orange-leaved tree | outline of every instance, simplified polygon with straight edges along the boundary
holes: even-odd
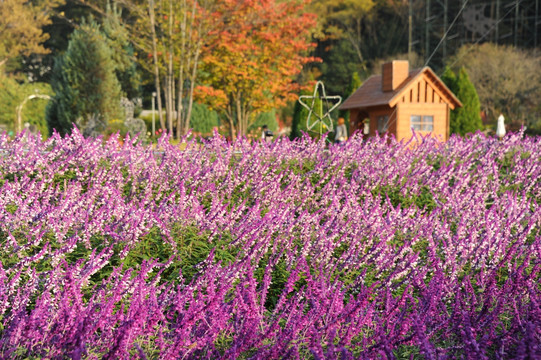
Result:
[[[245,135],[256,113],[266,111],[283,105],[288,100],[296,97],[300,87],[294,80],[301,71],[304,64],[316,60],[307,55],[314,44],[310,42],[312,28],[316,25],[315,15],[304,11],[310,0],[220,0],[214,16],[224,20],[224,26],[217,30],[216,42],[205,44],[209,51],[204,51],[202,83],[197,89],[197,96],[216,110],[224,114],[228,121],[230,133],[233,138],[239,133]]]

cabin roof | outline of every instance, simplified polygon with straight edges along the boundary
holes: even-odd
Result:
[[[428,76],[442,92],[452,108],[459,107],[462,105],[458,99],[429,67],[417,69],[409,71],[408,77],[393,91],[382,92],[382,75],[372,75],[349,97],[346,100],[339,108],[343,110],[357,108],[364,108],[385,105],[392,106],[396,105],[396,99],[400,97],[402,92],[412,83],[418,80],[418,79],[425,72]]]

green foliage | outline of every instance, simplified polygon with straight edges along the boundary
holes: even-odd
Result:
[[[202,233],[196,226],[189,226],[174,223],[169,226],[172,242],[167,240],[159,229],[154,227],[147,234],[142,236],[134,246],[127,248],[127,255],[121,258],[121,254],[126,251],[126,243],[117,243],[113,246],[110,237],[99,235],[92,236],[89,240],[92,246],[88,248],[81,243],[77,244],[75,250],[65,257],[68,264],[73,264],[82,259],[87,259],[91,254],[93,249],[100,251],[110,246],[113,250],[113,255],[108,264],[92,275],[89,286],[100,283],[102,279],[108,278],[115,267],[122,266],[124,270],[138,267],[143,260],[155,259],[164,265],[169,259],[174,259],[173,263],[161,274],[161,282],[189,283],[200,271],[196,266],[208,258],[209,254],[214,250],[214,259],[221,262],[224,266],[234,261],[240,249],[230,246],[231,238],[230,233],[223,232],[219,238],[209,239],[209,233]],[[16,264],[22,258],[38,254],[43,249],[44,243],[39,246],[31,246],[23,251],[16,253],[5,250],[8,248],[0,249],[0,262],[5,266]],[[42,271],[50,270],[53,266],[51,257],[46,257],[32,265],[36,270]],[[61,249],[64,245],[57,240],[54,234],[50,233],[45,235],[52,250]],[[12,234],[21,244],[27,241],[27,236],[24,231],[17,231]],[[0,240],[4,242],[8,235],[0,231]],[[182,272],[182,279],[178,274]]]
[[[328,128],[323,125],[320,130],[319,124],[315,126],[310,130],[308,129],[307,124],[307,119],[309,111],[297,101],[294,108],[293,118],[292,125],[292,130],[290,134],[290,139],[293,139],[301,137],[303,132],[307,133],[314,138],[318,138],[321,130],[321,133],[324,134],[328,132]],[[319,99],[316,99],[314,105],[315,111],[323,112],[325,111],[325,107]],[[312,114],[310,121],[312,124],[315,122],[316,118]],[[312,92],[304,92],[300,95],[312,95]],[[337,115],[337,109],[330,115]],[[304,100],[309,101],[309,105],[311,105],[311,100]],[[337,116],[333,116],[334,119]]]
[[[12,61],[20,61],[22,56],[29,56],[33,54],[47,54],[47,49],[42,45],[50,36],[41,29],[52,22],[50,18],[53,8],[62,4],[63,0],[36,0],[32,1],[10,0],[2,0],[0,3],[0,73],[4,72],[4,66]]]
[[[464,68],[460,69],[458,76],[448,67],[446,67],[441,79],[462,103],[464,105],[451,111],[450,124],[450,133],[454,134],[465,135],[468,133],[472,133],[482,128],[482,124],[480,114],[481,111],[479,98],[475,88],[469,78],[468,74]]]
[[[210,109],[204,104],[194,103],[192,109],[190,120],[190,128],[192,128],[194,132],[207,135],[212,134],[214,128],[220,125],[219,118],[217,112]]]
[[[296,138],[302,137],[302,123],[303,107],[298,100],[297,102],[296,100],[293,112],[292,122],[292,126],[290,135],[290,139],[292,140]]]
[[[384,185],[382,186],[378,186],[371,192],[375,195],[378,195],[382,197],[382,201],[384,201],[388,198],[392,205],[395,207],[399,206],[404,209],[414,205],[419,209],[430,213],[437,205],[434,199],[434,197],[429,188],[425,186],[421,187],[419,193],[412,193],[408,190],[405,191],[398,186]]]
[[[354,93],[362,84],[359,73],[355,71],[351,75],[350,83],[349,84],[346,91],[348,96]]]
[[[455,56],[449,59],[455,71],[464,66],[476,89],[483,109],[489,118],[495,122],[501,112],[505,117],[507,129],[518,130],[522,124],[532,127],[539,123],[541,118],[540,113],[541,108],[539,100],[541,96],[541,63],[538,58],[531,53],[514,47],[497,45],[490,43],[485,43],[481,45],[465,45],[459,49]]]
[[[319,80],[325,83],[328,95],[339,95],[343,97],[348,97],[351,93],[352,74],[358,74],[364,72],[356,54],[355,50],[347,39],[341,39],[333,41],[322,42],[316,51],[316,55],[326,60],[317,66],[322,74]]]
[[[248,131],[251,133],[255,133],[259,135],[261,132],[261,127],[266,124],[271,132],[275,133],[278,129],[278,123],[276,119],[276,110],[270,110],[272,111],[257,114],[254,122],[250,124]]]
[[[446,65],[444,72],[440,78],[449,89],[456,95],[458,90],[456,74]],[[449,126],[450,134],[460,134],[460,125],[459,121],[456,117],[456,110],[450,113],[450,122]]]
[[[479,98],[476,89],[470,80],[465,68],[461,68],[457,78],[457,92],[456,94],[460,101],[462,102],[463,106],[454,110],[456,113],[456,118],[460,120],[461,125],[460,134],[464,135],[467,133],[472,133],[482,128],[482,124],[480,114],[481,111]]]
[[[347,88],[346,87],[346,92],[343,98],[343,102],[344,101],[356,91],[362,84],[359,73],[355,70],[351,75],[349,84]],[[346,128],[350,129],[349,128],[350,112],[349,110],[339,110],[339,116],[344,118],[346,122]]]
[[[120,105],[121,87],[115,75],[116,66],[112,58],[112,52],[98,26],[94,23],[84,24],[72,34],[66,53],[57,59],[54,69],[53,78],[51,84],[55,94],[55,101],[51,103],[47,110],[47,121],[51,132],[54,128],[63,135],[72,128],[72,124],[78,120],[83,128],[91,117],[98,116],[106,122],[110,120],[122,118],[122,112]]]
[[[134,53],[134,49],[129,39],[129,33],[127,29],[122,23],[121,13],[115,2],[112,6],[108,1],[106,9],[106,15],[103,21],[103,31],[107,45],[112,50],[111,55],[115,68],[115,73],[125,96],[129,99],[140,97],[141,93],[140,85],[141,81],[141,77],[137,70]]]
[[[19,83],[11,77],[0,74],[0,109],[3,109],[0,113],[0,132],[3,130],[15,132],[17,119],[16,112],[17,107],[30,95],[37,93],[44,95],[52,95],[51,87],[47,84],[41,83]],[[47,124],[45,120],[45,109],[47,104],[47,100],[37,98],[28,101],[24,106],[22,110],[22,124],[29,123],[34,130],[39,132],[44,136],[48,135]]]

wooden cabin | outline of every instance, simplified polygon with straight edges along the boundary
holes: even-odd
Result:
[[[386,133],[394,134],[397,140],[409,139],[413,136],[412,128],[418,134],[429,134],[447,141],[449,137],[449,130],[450,110],[461,107],[461,103],[456,97],[429,67],[409,71],[409,61],[396,60],[382,65],[382,74],[369,77],[339,108],[350,111],[350,134],[358,130],[369,136]]]

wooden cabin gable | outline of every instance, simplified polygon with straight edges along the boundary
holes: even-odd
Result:
[[[454,105],[452,99],[450,99],[447,93],[439,80],[434,80],[428,72],[424,72],[419,75],[390,100],[389,105],[395,107],[398,103],[415,104],[435,104],[446,103],[454,110]]]

